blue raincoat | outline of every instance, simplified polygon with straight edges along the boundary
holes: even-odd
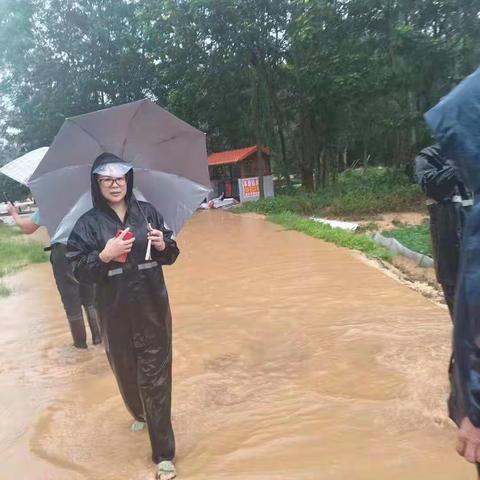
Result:
[[[455,383],[452,388],[457,391],[455,408],[450,412],[453,419],[458,424],[466,415],[476,427],[480,427],[480,201],[480,68],[461,83],[425,115],[427,123],[434,133],[444,152],[457,168],[459,176],[474,194],[474,205],[468,216],[464,232],[456,299],[453,346],[456,361],[455,368]]]

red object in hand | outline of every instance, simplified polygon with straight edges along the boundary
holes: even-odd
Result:
[[[128,253],[125,253],[116,258],[112,260],[120,263],[126,263],[128,257]],[[128,240],[134,237],[133,233],[129,230],[125,235],[122,240]],[[115,238],[117,238],[122,234],[123,230],[118,230],[115,235]]]

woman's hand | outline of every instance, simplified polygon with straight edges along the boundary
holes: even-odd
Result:
[[[476,463],[480,462],[480,428],[476,428],[471,422],[467,416],[462,420],[458,434],[456,451],[470,463]]]
[[[10,216],[15,217],[19,215],[19,213],[17,209],[11,202],[7,202],[7,207],[6,205],[7,211],[7,212]]]
[[[163,236],[163,232],[159,230],[155,229],[151,229],[148,234],[148,239],[152,241],[151,242],[153,246],[156,250],[160,252],[164,250],[165,250],[166,246]]]
[[[135,238],[124,240],[125,236],[129,230],[129,226],[117,237],[109,239],[105,246],[105,247],[99,255],[100,260],[105,263],[108,263],[120,256],[131,251]]]

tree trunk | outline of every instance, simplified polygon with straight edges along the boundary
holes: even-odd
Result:
[[[309,192],[313,192],[314,190],[314,181],[313,168],[312,168],[308,166],[302,165],[301,170],[301,176],[302,184],[303,188]]]
[[[327,185],[328,181],[328,167],[329,163],[328,156],[328,150],[323,152],[322,153],[322,186],[324,189]]]
[[[313,169],[315,162],[315,144],[313,130],[313,124],[311,116],[312,114],[309,115],[303,116],[301,120],[301,140],[302,144],[300,149],[302,153],[300,160],[301,160],[300,168],[302,179],[302,186],[308,191],[314,191],[314,169]]]
[[[290,177],[290,172],[288,168],[288,165],[286,152],[285,137],[282,126],[278,124],[278,132],[280,140],[281,151],[282,159],[282,175],[283,175],[285,179],[286,185],[288,188],[291,184]]]

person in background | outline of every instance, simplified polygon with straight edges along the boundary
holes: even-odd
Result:
[[[442,153],[439,145],[435,144],[424,149],[416,156],[415,163],[417,180],[427,198],[427,202],[430,218],[430,228],[434,263],[437,280],[442,288],[452,321],[454,308],[457,279],[459,268],[460,248],[463,228],[468,210],[473,203],[471,195],[459,179],[455,168]]]
[[[87,344],[86,331],[82,309],[82,304],[84,308],[91,333],[92,339],[92,343],[96,345],[102,342],[99,328],[97,323],[96,314],[94,306],[94,289],[91,285],[81,284],[74,278],[71,267],[65,256],[66,252],[66,245],[59,243],[55,243],[48,248],[50,251],[50,260],[55,280],[69,324],[75,347],[79,349],[87,349]],[[38,230],[42,224],[40,215],[38,209],[31,217],[21,216],[13,204],[7,202],[7,210],[21,230],[25,234],[31,234]]]
[[[455,166],[442,153],[440,145],[436,144],[422,150],[416,158],[416,173],[418,182],[427,197],[427,201],[430,217],[430,228],[435,269],[438,282],[441,284],[452,321],[455,323],[454,309],[457,295],[462,296],[457,288],[460,266],[460,257],[461,247],[467,215],[473,204],[473,199],[471,194],[460,180]],[[468,417],[468,396],[462,386],[464,382],[456,364],[455,346],[451,356],[449,368],[449,378],[451,391],[448,403],[450,417],[459,427],[459,437],[457,448],[458,452],[474,463],[480,461],[480,454],[476,455],[475,446],[476,442],[480,443],[480,430],[473,425]],[[465,307],[465,302],[458,298],[460,311]],[[480,465],[477,463],[477,470],[480,480]]]

